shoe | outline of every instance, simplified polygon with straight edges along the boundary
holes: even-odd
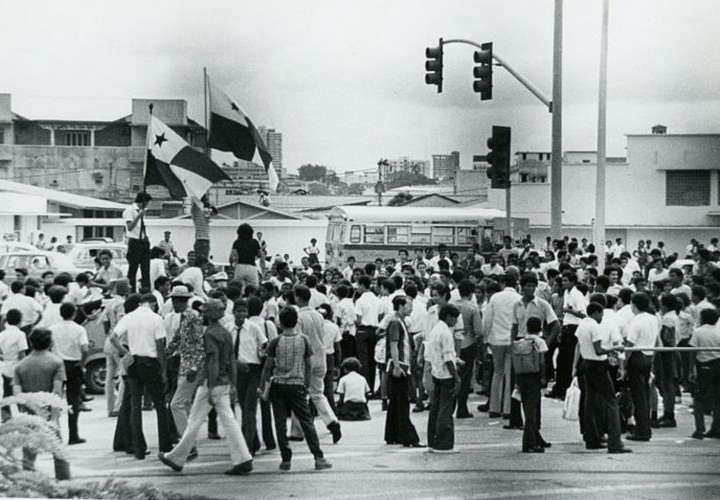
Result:
[[[543,440],[540,442],[540,446],[547,449],[552,447],[552,443]]]
[[[70,439],[68,443],[69,445],[73,445],[86,443],[86,439],[81,438],[77,437],[79,438]]]
[[[291,461],[282,461],[279,466],[279,469],[283,471],[287,471],[291,470]]]
[[[677,426],[675,419],[668,418],[662,417],[657,423],[657,428],[676,428]]]
[[[641,441],[646,442],[650,441],[650,437],[645,437],[634,434],[629,434],[625,436],[626,441],[627,440],[634,441]]]
[[[92,411],[92,409],[88,407],[84,404],[84,403],[80,405],[79,410],[82,412],[88,412]]]
[[[289,441],[301,442],[305,439],[304,438],[303,436],[291,436],[293,435],[287,437],[288,442]]]
[[[186,462],[189,462],[196,459],[199,455],[196,447],[193,447],[188,455],[186,459]]]
[[[720,439],[720,432],[709,431],[704,434],[704,437],[719,439]]]
[[[525,428],[522,426],[521,426],[509,424],[503,426],[503,429],[510,430],[516,429],[517,430],[522,430]]]
[[[113,411],[109,413],[108,418],[115,418],[119,416],[119,412],[115,411]]]
[[[215,440],[220,440],[223,438],[216,432],[208,432],[208,439]]]
[[[594,450],[603,449],[607,448],[607,445],[600,443],[586,443],[585,448],[587,450]]]
[[[467,411],[459,412],[457,413],[456,418],[459,419],[467,419],[472,418],[475,416],[473,414],[466,410]]]
[[[414,413],[418,413],[422,412],[426,410],[426,406],[422,403],[417,403],[419,404],[416,404],[412,411]]]
[[[176,472],[181,472],[183,468],[183,467],[173,462],[166,457],[165,453],[161,452],[158,455],[158,459],[165,465],[169,467]]]
[[[489,404],[485,403],[486,404],[481,404],[477,406],[477,411],[480,412],[488,412],[489,410]]]
[[[705,436],[703,432],[696,431],[690,436],[691,438],[700,440],[704,439]]]
[[[320,457],[315,459],[315,470],[321,470],[328,469],[332,468],[332,464],[324,458]]]
[[[224,472],[225,475],[237,475],[237,476],[249,474],[253,469],[253,464],[252,460],[248,460],[248,461],[235,465],[231,468]]]
[[[488,412],[488,417],[491,418],[500,418],[502,415],[498,412]]]
[[[385,399],[383,399],[381,405],[381,410],[383,411],[387,411],[388,407],[388,401]]]
[[[541,446],[537,446],[537,447],[525,449],[522,450],[523,453],[543,453],[545,452],[545,448]]]
[[[341,428],[339,422],[335,421],[330,423],[327,427],[330,431],[332,435],[333,443],[333,444],[337,444],[340,440],[342,436]]]
[[[408,448],[425,448],[426,446],[427,445],[417,442],[419,443],[416,443],[404,444],[403,447]]]
[[[608,454],[615,454],[632,453],[632,450],[627,448],[619,448],[617,449],[608,449]]]
[[[133,450],[129,449],[124,451],[129,455],[134,455],[136,458],[141,459],[150,454],[150,451],[148,450],[144,450],[142,453],[142,458],[140,458],[140,454],[136,454]]]

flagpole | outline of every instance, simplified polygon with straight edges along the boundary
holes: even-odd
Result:
[[[203,79],[204,101],[204,124],[206,133],[205,136],[206,141],[205,148],[205,153],[208,158],[212,159],[211,154],[211,149],[209,146],[209,115],[208,108],[209,94],[209,90],[207,68],[203,66]],[[215,204],[217,205],[219,202],[219,192],[220,191],[216,190],[216,197]]]
[[[152,125],[153,103],[148,104],[149,112],[147,127],[145,152],[144,156],[143,167],[143,173],[142,192],[145,196],[147,194],[146,187],[147,165],[147,161],[148,153],[150,142],[150,137],[152,130]],[[140,221],[141,225],[141,229],[140,233],[141,241],[146,235],[146,230],[144,220],[144,209],[147,205],[143,209],[141,213],[141,217]]]

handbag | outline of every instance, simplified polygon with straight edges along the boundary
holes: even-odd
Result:
[[[575,377],[566,392],[562,416],[563,419],[571,421],[576,421],[578,420],[581,392],[578,385],[577,377]]]
[[[513,342],[511,351],[512,367],[516,374],[532,374],[540,372],[540,358],[534,341],[530,339],[523,339]]]

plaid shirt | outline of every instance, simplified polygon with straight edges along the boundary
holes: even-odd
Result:
[[[180,355],[179,376],[185,376],[188,372],[193,371],[199,372],[203,366],[205,357],[202,320],[193,310],[189,309],[182,313],[178,330],[173,336],[168,347],[167,352],[168,356]]]

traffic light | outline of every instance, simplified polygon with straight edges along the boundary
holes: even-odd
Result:
[[[440,38],[438,47],[427,47],[425,53],[427,59],[425,66],[426,73],[425,76],[425,83],[429,85],[436,85],[438,94],[442,92],[443,74],[443,39]]]
[[[474,67],[474,76],[476,79],[473,83],[473,88],[475,92],[481,94],[481,100],[488,100],[492,99],[493,46],[492,42],[480,44],[482,50],[474,52],[474,62],[480,65]]]
[[[498,126],[492,126],[492,137],[487,140],[487,145],[490,150],[486,156],[486,161],[491,165],[487,171],[487,175],[491,180],[491,188],[496,189],[506,189],[510,188],[510,157],[511,131],[510,127]]]

